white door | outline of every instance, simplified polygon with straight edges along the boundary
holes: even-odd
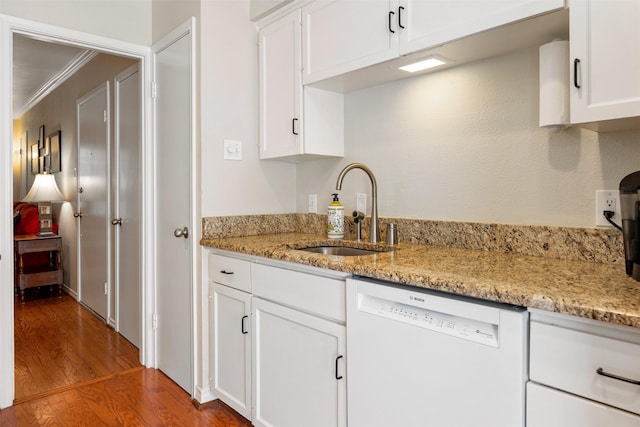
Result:
[[[300,154],[303,129],[303,117],[301,117],[302,91],[300,67],[301,60],[300,41],[301,34],[300,25],[300,12],[298,9],[261,30],[259,34],[260,98],[260,158],[263,159]]]
[[[570,17],[570,54],[572,71],[571,92],[571,123],[581,123],[640,116],[640,55],[637,54],[640,49],[640,1],[630,1],[582,0],[571,2]]]
[[[110,210],[109,203],[109,113],[109,81],[105,83],[77,101],[78,150],[77,203],[76,215],[78,219],[79,289],[78,293],[79,301],[106,320],[108,315],[108,305],[109,279],[108,275],[110,230],[108,214]]]
[[[211,386],[216,396],[246,418],[251,419],[251,350],[250,327],[251,294],[216,283],[210,286],[210,310],[213,328],[212,343],[212,369],[213,377]]]
[[[252,353],[253,413],[252,422],[256,426],[300,427],[346,427],[346,393],[345,326],[258,298],[252,297],[252,327],[253,338]]]
[[[157,221],[156,226],[156,278],[157,366],[174,381],[189,393],[193,392],[193,329],[194,324],[192,311],[193,289],[192,267],[194,246],[197,236],[193,236],[194,224],[192,207],[193,197],[191,172],[195,170],[193,155],[194,145],[193,102],[194,98],[192,20],[189,25],[169,35],[153,47],[154,80],[156,89],[155,104],[155,136],[156,150],[155,177]]]
[[[371,0],[365,1],[343,0],[324,0],[312,2],[302,9],[303,48],[303,83],[307,84],[391,59],[397,56],[397,30],[394,19],[395,15],[391,8],[392,0]]]
[[[411,53],[496,27],[564,7],[565,1],[559,0],[461,1],[439,0],[401,0],[399,8],[395,12],[395,22],[400,38],[400,55]]]
[[[139,66],[136,64],[115,77],[114,91],[115,111],[115,131],[113,159],[115,163],[114,168],[114,211],[112,222],[114,237],[114,274],[116,328],[123,336],[140,349],[141,323],[141,275],[140,271],[141,261],[141,172],[140,152],[141,148],[140,115],[140,79]]]

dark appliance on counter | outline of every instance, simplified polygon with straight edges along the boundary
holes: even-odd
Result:
[[[636,280],[640,281],[640,171],[629,174],[622,179],[619,186],[621,210],[622,226],[625,254],[626,274],[631,276]]]

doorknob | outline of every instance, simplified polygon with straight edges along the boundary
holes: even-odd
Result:
[[[81,212],[77,212],[72,215],[76,218],[82,218],[83,214]]]
[[[183,229],[176,229],[174,232],[174,236],[178,238],[183,237],[186,239],[186,237],[187,239],[189,234],[188,227],[185,226]]]
[[[118,225],[122,226],[123,220],[122,222],[122,218],[116,218],[111,221],[111,224],[115,226]]]

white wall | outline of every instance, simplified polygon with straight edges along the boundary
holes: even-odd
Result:
[[[200,0],[173,0],[169,1],[163,0],[150,0],[152,3],[152,42],[154,43],[158,41],[171,31],[192,17],[200,18]]]
[[[203,1],[201,13],[201,120],[202,216],[282,213],[295,212],[296,167],[293,163],[258,161],[258,147],[257,32],[253,23],[249,21],[249,1]],[[223,160],[223,139],[242,140],[243,161]]]
[[[151,44],[151,0],[133,0],[123,1],[101,0],[1,0],[0,5],[0,13],[62,27],[147,46]]]
[[[640,167],[640,131],[601,134],[575,127],[554,135],[538,127],[538,50],[534,48],[438,72],[355,92],[345,96],[345,159],[301,163],[297,170],[297,212],[307,212],[307,193],[317,193],[320,212],[329,201],[339,172],[348,162],[359,161],[371,167],[377,177],[380,215],[441,220],[594,227],[595,189],[617,189],[621,178]],[[371,193],[365,175],[359,171],[353,171],[345,178],[341,199],[349,211],[355,207],[355,192]]]

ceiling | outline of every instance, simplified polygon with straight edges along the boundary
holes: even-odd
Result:
[[[13,42],[13,119],[18,118],[35,105],[96,55],[96,52],[76,47],[42,41],[20,35],[14,33]]]

